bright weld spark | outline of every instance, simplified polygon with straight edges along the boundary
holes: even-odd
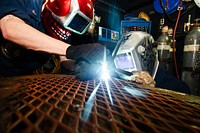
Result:
[[[108,83],[108,80],[105,80],[106,86],[110,100],[112,105],[113,105],[113,102],[110,90],[110,87]]]
[[[94,104],[94,99],[97,91],[100,85],[100,82],[93,91],[91,95],[85,105],[84,112],[83,110],[82,118],[86,121],[87,121],[90,114],[93,106]]]
[[[102,61],[101,75],[101,79],[103,79],[105,81],[106,85],[106,86],[110,100],[112,105],[113,105],[113,102],[110,90],[110,87],[108,81],[110,79],[110,75],[107,67],[107,63],[105,60],[103,63]]]
[[[146,95],[142,92],[134,88],[129,88],[131,87],[124,86],[123,89],[125,90],[133,96],[142,97],[146,97]]]
[[[106,56],[106,49],[104,52],[104,61],[100,64],[102,64],[101,69],[101,79],[103,79],[105,81],[106,85],[106,86],[110,100],[113,105],[113,101],[111,96],[110,89],[108,82],[108,81],[110,78],[109,72],[107,67]],[[97,91],[100,85],[100,82],[93,91],[91,95],[85,105],[84,112],[83,110],[82,118],[86,121],[87,121],[90,114],[93,106],[94,104],[94,99]]]
[[[102,61],[101,72],[101,79],[105,80],[105,81],[109,79],[110,79],[110,75],[107,67],[107,63],[105,60],[103,63]]]

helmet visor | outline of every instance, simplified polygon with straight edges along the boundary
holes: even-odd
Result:
[[[54,14],[51,15],[64,27],[64,28],[69,30],[75,33],[80,34],[84,34],[86,32],[92,21],[90,18],[89,18],[84,14],[80,11],[79,10],[66,16],[61,17]]]
[[[82,12],[79,11],[75,13],[71,19],[65,22],[64,27],[67,29],[72,30],[70,31],[74,32],[78,34],[82,34],[85,33],[85,32],[88,28],[91,23],[91,19],[84,15]]]

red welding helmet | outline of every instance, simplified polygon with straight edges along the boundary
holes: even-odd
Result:
[[[48,0],[46,4],[42,13],[43,23],[44,26],[48,33],[55,38],[63,40],[65,40],[70,33],[71,32],[73,32],[79,34],[83,34],[86,32],[92,21],[93,13],[94,13],[93,8],[94,0]]]

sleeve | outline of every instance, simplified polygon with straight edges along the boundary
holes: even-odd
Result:
[[[11,0],[1,0],[0,3],[0,19],[6,15],[11,14],[20,18],[26,22],[28,24],[33,26],[34,25],[33,20],[36,21],[40,21],[40,16],[43,0]]]
[[[161,68],[159,67],[155,78],[156,84],[155,86],[157,87],[171,90],[184,93],[189,94],[191,94],[189,86],[183,81],[179,79],[176,78],[176,77],[165,71]]]

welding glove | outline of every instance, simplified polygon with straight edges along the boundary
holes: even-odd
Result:
[[[155,81],[150,74],[146,71],[132,71],[132,75],[131,76],[127,76],[123,74],[118,74],[120,78],[127,80],[133,81],[133,82],[147,86],[154,87],[155,87],[156,82]]]
[[[98,63],[103,60],[104,55],[108,55],[110,53],[109,50],[108,50],[102,45],[98,43],[90,43],[88,44],[84,44],[77,46],[69,46],[66,51],[66,56],[68,59],[79,60],[79,61],[81,60],[85,61],[89,63]]]
[[[149,76],[151,75],[146,71],[132,71],[133,75],[131,76],[131,80],[136,82],[137,83],[150,86],[151,87],[155,87],[156,82],[155,81],[152,77],[153,76]]]
[[[91,64],[87,62],[83,61],[77,61],[75,64],[75,73],[76,77],[83,81],[94,79],[98,78],[100,77],[100,73],[101,63],[95,63]]]

